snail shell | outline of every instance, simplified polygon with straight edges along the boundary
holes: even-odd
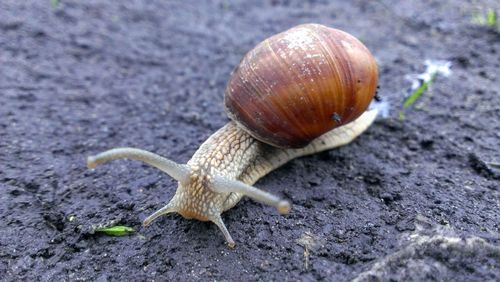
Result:
[[[358,117],[366,110],[376,91],[377,83],[377,68],[375,60],[370,52],[361,42],[351,35],[339,30],[316,24],[304,24],[275,35],[262,42],[246,54],[231,76],[225,91],[225,106],[229,117],[255,138],[272,145],[285,148],[296,148],[304,146],[327,131],[347,123]]]

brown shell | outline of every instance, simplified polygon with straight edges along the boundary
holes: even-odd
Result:
[[[275,35],[267,39],[248,52],[234,71],[225,90],[225,104],[228,115],[257,139],[278,147],[303,147],[315,138],[332,129],[352,121],[364,112],[375,94],[377,83],[377,68],[375,60],[369,50],[356,38],[342,31],[317,24],[304,24]]]

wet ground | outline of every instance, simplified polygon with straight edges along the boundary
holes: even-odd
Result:
[[[372,281],[383,280],[498,281],[500,264],[499,229],[500,95],[499,89],[500,35],[494,30],[471,23],[471,15],[476,9],[499,6],[495,1],[420,1],[416,3],[384,1],[187,1],[62,1],[55,7],[48,1],[6,1],[0,2],[0,270],[1,280],[134,280],[315,280],[319,279]],[[166,216],[144,229],[140,222],[172,197],[176,183],[158,171],[134,161],[116,161],[90,172],[85,166],[85,157],[112,147],[135,145],[185,163],[209,135],[228,122],[222,107],[223,90],[231,72],[246,51],[270,35],[309,21],[346,30],[361,39],[378,59],[380,75],[380,94],[392,107],[388,118],[378,120],[367,132],[351,144],[340,149],[294,160],[260,180],[256,186],[289,199],[294,205],[289,216],[280,216],[273,209],[245,199],[222,217],[237,244],[234,250],[228,248],[215,224],[186,220],[176,215]],[[399,119],[405,94],[411,83],[405,76],[425,71],[424,59],[448,60],[453,64],[451,77],[438,77],[429,91]],[[92,226],[111,221],[137,229],[137,234],[118,238],[92,233]]]

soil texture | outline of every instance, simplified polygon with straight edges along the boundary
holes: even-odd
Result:
[[[369,281],[500,281],[499,213],[500,153],[500,32],[471,22],[472,12],[489,7],[499,9],[498,1],[291,1],[283,0],[261,1],[5,1],[0,3],[0,278],[5,281],[95,281],[296,280]],[[204,140],[228,121],[222,106],[224,88],[232,70],[247,51],[267,37],[302,23],[319,23],[347,31],[360,39],[374,53],[379,65],[379,96],[391,105],[388,117],[379,120],[354,142],[339,149],[293,160],[260,180],[256,186],[292,201],[292,213],[282,217],[273,208],[245,199],[222,216],[237,245],[230,250],[216,225],[184,219],[179,215],[166,215],[148,227],[141,227],[141,221],[172,198],[177,182],[159,171],[135,161],[119,160],[90,171],[85,166],[85,157],[113,147],[136,146],[185,163]],[[426,59],[451,61],[452,75],[438,78],[415,105],[405,110],[405,120],[398,118],[410,84],[407,76],[424,72]],[[95,227],[110,222],[132,227],[138,232],[130,236],[113,237],[93,232]]]

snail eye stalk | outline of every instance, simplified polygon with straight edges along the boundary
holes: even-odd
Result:
[[[280,214],[288,214],[290,210],[290,204],[289,202],[267,192],[266,192],[237,180],[233,180],[218,176],[214,176],[210,188],[214,191],[220,193],[231,193],[229,192],[239,193],[249,197],[258,202],[275,207],[277,208]]]
[[[184,184],[189,179],[190,171],[187,165],[177,163],[173,161],[153,153],[140,149],[124,147],[126,148],[117,148],[102,152],[94,156],[89,156],[87,159],[87,164],[88,168],[93,169],[97,166],[112,160],[121,159],[129,159],[141,161],[159,169],[178,181]]]

